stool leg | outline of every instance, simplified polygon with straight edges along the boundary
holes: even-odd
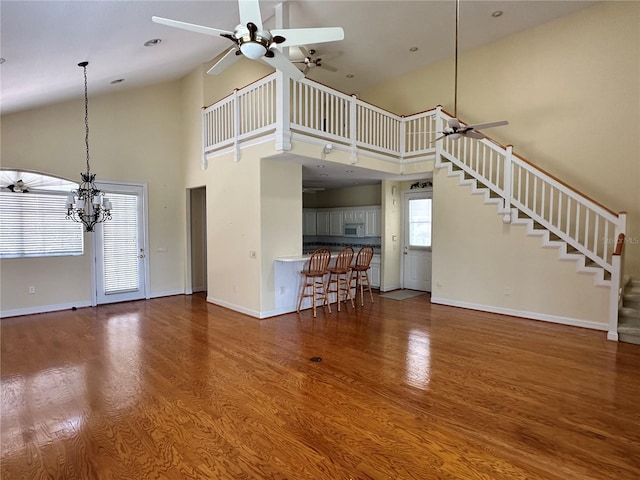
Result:
[[[372,304],[374,301],[372,293],[372,290],[369,282],[368,271],[366,271],[364,272],[366,276],[367,286],[369,291],[371,302]]]
[[[349,272],[345,274],[346,288],[346,293],[345,304],[347,298],[351,301],[352,307],[353,308],[355,308],[354,301],[354,300],[351,294],[351,272]]]
[[[303,284],[301,292],[300,291],[299,301],[297,307],[297,313],[299,313],[300,312],[301,304],[305,295],[308,283],[308,280],[306,276]]]

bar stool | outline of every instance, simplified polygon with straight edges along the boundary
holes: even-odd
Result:
[[[363,246],[359,251],[356,257],[356,263],[351,267],[352,273],[350,283],[350,289],[354,287],[352,283],[355,279],[355,296],[357,301],[358,287],[360,287],[360,292],[361,306],[364,306],[364,287],[367,286],[370,296],[372,304],[374,302],[368,274],[373,254],[373,246]]]
[[[313,318],[316,318],[316,304],[318,300],[322,300],[324,305],[328,306],[329,313],[331,313],[331,308],[328,299],[326,286],[324,281],[324,277],[328,272],[328,268],[331,257],[330,251],[325,248],[319,248],[313,252],[305,268],[301,273],[304,277],[304,282],[300,294],[297,310],[299,314],[303,298],[312,297]],[[307,288],[311,288],[311,292],[307,292]]]
[[[352,307],[355,307],[353,298],[351,295],[350,282],[351,264],[354,254],[354,249],[349,246],[342,249],[336,258],[335,265],[328,268],[329,276],[327,290],[327,294],[336,293],[337,305],[337,310],[340,311],[341,303],[342,299],[346,303],[347,299],[351,300]]]

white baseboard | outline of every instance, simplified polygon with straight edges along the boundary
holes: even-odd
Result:
[[[262,318],[260,312],[227,302],[213,297],[207,296],[206,300],[210,303],[227,308],[231,310],[251,316],[255,318]]]
[[[603,331],[608,331],[608,324],[588,321],[574,318],[551,315],[534,312],[523,311],[500,307],[477,304],[466,302],[435,297],[431,296],[431,303],[482,311],[542,321]]]
[[[186,295],[185,290],[179,289],[177,290],[173,290],[161,292],[156,292],[152,293],[149,295],[149,299],[153,298],[157,298],[170,296],[181,295]]]
[[[384,288],[380,288],[380,292],[389,292],[395,290],[401,289],[402,288],[400,284],[399,283],[397,284],[385,285]]]
[[[66,310],[70,310],[74,307],[79,308],[91,307],[92,306],[90,301],[83,301],[81,302],[76,302],[52,305],[46,305],[17,309],[0,311],[0,318],[6,318],[18,316],[37,314]]]

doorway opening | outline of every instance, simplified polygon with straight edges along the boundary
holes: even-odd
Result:
[[[190,231],[191,273],[191,293],[207,292],[207,236],[206,187],[199,187],[197,188],[189,189],[189,215],[190,219],[189,226]]]

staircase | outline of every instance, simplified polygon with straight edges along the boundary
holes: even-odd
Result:
[[[623,342],[632,343],[640,345],[640,282],[636,280],[627,279],[623,290],[622,301],[622,306],[619,311],[619,317],[618,330],[619,340]]]
[[[624,320],[619,333],[626,339],[635,334],[633,328],[639,324],[640,288],[632,282],[625,289],[624,307],[618,310],[622,302],[624,237],[626,229],[626,214],[613,212],[515,153],[512,146],[503,146],[488,138],[476,140],[465,137],[455,140],[448,137],[435,141],[452,117],[440,107],[407,116],[398,116],[350,96],[309,80],[292,81],[278,71],[241,89],[203,110],[203,169],[207,168],[208,160],[231,152],[237,162],[243,147],[274,139],[276,151],[290,150],[293,139],[323,146],[329,141],[334,149],[349,152],[351,164],[357,164],[361,156],[394,164],[402,174],[411,163],[435,160],[435,168],[447,167],[452,175],[460,175],[460,183],[471,185],[473,193],[485,195],[486,202],[495,204],[505,223],[525,226],[529,235],[540,236],[543,247],[557,248],[560,260],[575,261],[577,270],[593,275],[595,284],[609,288],[607,339],[618,341],[618,315]]]

